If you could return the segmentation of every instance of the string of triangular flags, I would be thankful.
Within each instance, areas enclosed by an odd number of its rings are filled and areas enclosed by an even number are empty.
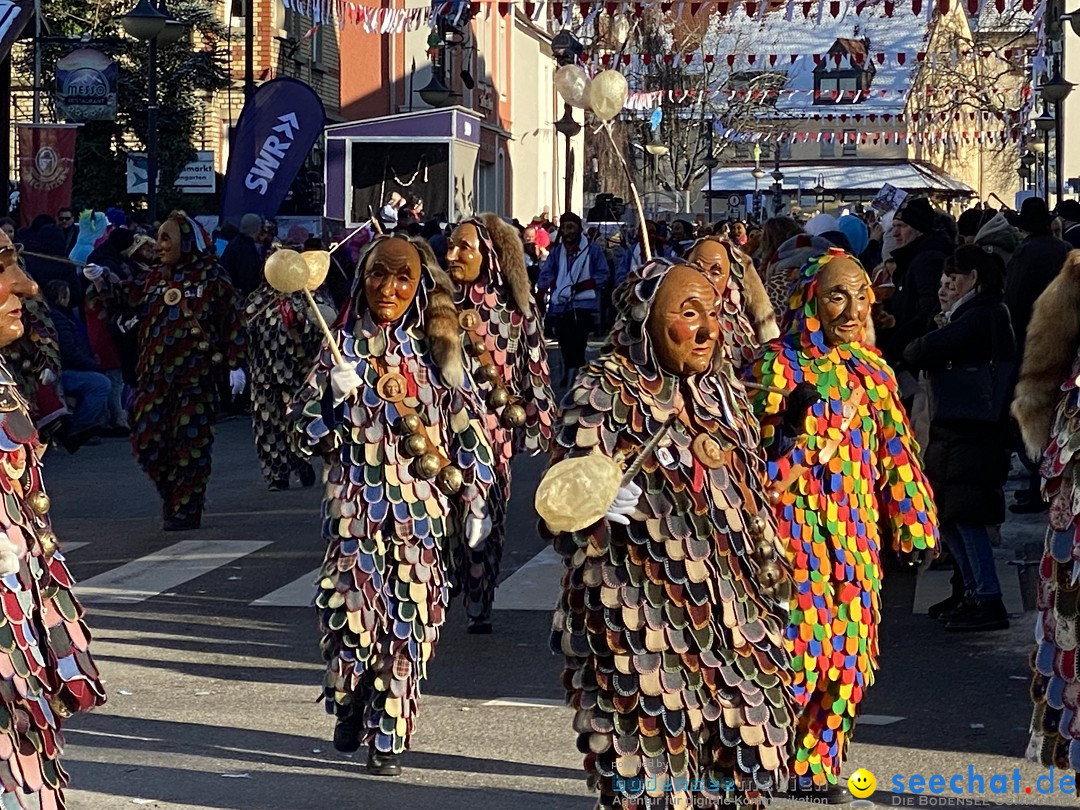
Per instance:
[[[810,89],[778,89],[756,90],[725,88],[710,89],[703,92],[706,99],[722,98],[763,102],[793,100],[797,98],[824,102],[847,103],[860,103],[879,99],[884,100],[902,101],[914,95],[928,98],[950,98],[962,102],[967,96],[964,91],[954,86],[946,87],[927,86],[919,89],[894,89],[846,91],[817,91]],[[666,101],[676,104],[692,104],[701,98],[703,90],[662,90],[640,91],[629,91],[624,108],[632,110],[650,110]],[[1013,90],[1018,100],[1028,101],[1032,95],[1032,88],[1027,84]],[[857,120],[868,114],[854,114]],[[825,114],[830,121],[833,115]],[[979,114],[972,111],[971,116]]]
[[[995,130],[927,131],[880,131],[870,132],[842,131],[790,131],[779,133],[744,133],[731,130],[720,130],[720,138],[733,143],[775,143],[780,144],[809,142],[842,144],[898,144],[902,143],[926,145],[969,143],[977,142],[984,145],[1005,144],[1019,142],[1023,131],[1017,128]]]

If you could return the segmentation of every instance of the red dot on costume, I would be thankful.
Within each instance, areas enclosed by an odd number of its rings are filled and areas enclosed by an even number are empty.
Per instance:
[[[1031,792],[1031,788],[1029,787],[1028,786],[1025,790],[1026,793],[1030,794]]]

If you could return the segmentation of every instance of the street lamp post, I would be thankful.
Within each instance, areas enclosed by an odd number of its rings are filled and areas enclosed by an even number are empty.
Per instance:
[[[1050,115],[1047,107],[1050,103],[1054,105],[1054,112],[1051,117],[1053,122],[1051,129],[1046,131],[1046,137],[1048,142],[1050,130],[1055,133],[1055,175],[1057,202],[1063,200],[1064,186],[1064,151],[1063,124],[1063,103],[1073,89],[1073,84],[1064,79],[1059,65],[1051,79],[1037,88],[1044,102],[1044,115]],[[1049,188],[1047,188],[1047,198],[1049,195]]]
[[[778,143],[775,152],[775,166],[771,176],[774,180],[773,195],[773,212],[774,216],[779,216],[782,206],[782,183],[784,176],[780,168],[780,147]]]
[[[1033,120],[1034,127],[1043,137],[1042,149],[1043,157],[1043,180],[1042,195],[1049,203],[1050,185],[1049,165],[1050,151],[1049,141],[1051,132],[1057,127],[1057,117],[1050,112],[1049,104],[1044,101],[1043,112]],[[1061,171],[1059,167],[1058,173],[1060,182]]]
[[[812,189],[819,203],[819,212],[824,213],[824,196],[826,190],[823,183],[823,175],[819,173],[816,184]]]
[[[708,176],[708,195],[706,201],[706,214],[708,222],[711,226],[713,219],[713,172],[719,164],[719,160],[714,156],[714,143],[713,139],[714,131],[714,122],[710,121],[709,123],[707,143],[707,154],[702,163],[706,169]]]
[[[574,157],[571,139],[581,131],[581,125],[573,118],[571,104],[564,102],[564,112],[562,117],[554,123],[555,130],[565,136],[565,204],[564,211],[572,211],[573,182],[574,168],[573,161]]]

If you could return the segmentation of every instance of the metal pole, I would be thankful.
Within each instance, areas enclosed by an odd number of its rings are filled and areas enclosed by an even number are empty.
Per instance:
[[[572,146],[571,137],[568,135],[565,136],[565,167],[564,212],[572,212],[572,205],[573,189],[572,189],[574,169],[573,161],[574,157]]]
[[[1056,191],[1056,203],[1060,204],[1064,198],[1064,145],[1063,112],[1063,102],[1056,102],[1055,107],[1055,127],[1054,131],[1055,143],[1055,169]]]
[[[1050,147],[1050,134],[1048,130],[1044,135],[1043,166],[1043,178],[1042,195],[1043,199],[1049,202],[1050,177],[1049,173]]]
[[[244,92],[246,100],[254,91],[254,29],[255,25],[254,16],[254,4],[256,0],[244,0],[245,26],[245,67]]]
[[[707,215],[708,224],[711,226],[713,222],[713,166],[707,166],[708,180]],[[708,132],[708,157],[711,161],[713,157],[714,145],[713,139],[714,135],[714,124],[710,120]]]
[[[156,219],[157,209],[156,205],[158,152],[157,117],[158,109],[157,86],[157,36],[150,39],[148,49],[148,82],[147,153],[147,213],[150,226]]]

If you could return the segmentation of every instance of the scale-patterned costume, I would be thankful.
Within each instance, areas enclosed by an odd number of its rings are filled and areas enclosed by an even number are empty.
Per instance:
[[[126,316],[137,317],[137,363],[131,441],[138,463],[154,483],[162,499],[165,517],[200,519],[211,469],[212,430],[218,403],[218,375],[243,364],[245,342],[236,292],[216,261],[208,238],[197,223],[180,215],[183,256],[177,267],[155,265],[144,280],[120,282],[106,289],[111,308]]]
[[[448,565],[467,513],[481,517],[494,478],[492,453],[467,378],[460,389],[450,388],[433,355],[432,308],[428,306],[434,286],[430,269],[424,269],[416,299],[402,318],[391,326],[374,324],[359,291],[360,313],[353,308],[335,332],[343,357],[355,366],[362,383],[357,396],[335,407],[329,377],[335,361],[325,347],[293,405],[301,452],[321,452],[329,466],[322,510],[326,555],[315,599],[323,635],[320,649],[328,665],[324,688],[326,710],[343,720],[363,711],[362,742],[384,753],[402,753],[411,744],[422,683],[433,656],[449,600]],[[433,481],[420,478],[415,460],[405,454],[407,433],[402,419],[412,411],[425,423],[427,440],[463,475],[463,485],[456,495],[446,496]],[[400,404],[383,398],[377,385],[390,371],[404,376],[405,398]],[[442,339],[460,353],[456,319],[446,286],[437,294],[450,314],[453,333]]]
[[[259,463],[267,483],[288,482],[291,472],[311,473],[310,463],[296,454],[290,438],[292,427],[288,415],[290,402],[310,371],[322,341],[322,334],[309,309],[302,293],[282,294],[265,282],[248,299],[244,314],[247,335],[253,431]]]
[[[525,409],[525,423],[518,429],[507,427],[502,418],[505,407],[485,409],[484,420],[495,456],[496,486],[492,488],[488,509],[494,527],[479,549],[461,545],[456,563],[458,586],[462,591],[469,622],[489,622],[505,543],[505,520],[510,497],[511,467],[514,454],[522,450],[531,454],[547,451],[552,434],[555,405],[550,386],[549,370],[543,332],[532,295],[517,232],[493,215],[483,215],[478,219],[466,220],[478,230],[485,263],[478,278],[468,286],[456,285],[455,303],[459,308],[466,354],[472,358],[471,369],[477,391],[490,396],[492,384],[476,383],[476,370],[481,361],[479,353],[469,350],[473,341],[481,341],[498,373],[497,384],[508,393],[510,401]]]
[[[680,379],[659,371],[644,326],[667,265],[659,260],[630,275],[619,302],[621,313],[603,354],[587,367],[568,396],[551,461],[596,453],[631,458],[678,413],[667,437],[632,479],[644,491],[627,527],[602,519],[580,532],[555,534],[553,545],[564,561],[563,590],[553,624],[552,649],[566,657],[563,681],[590,784],[601,790],[601,808],[632,798],[710,801],[735,800],[773,791],[785,784],[796,713],[783,637],[787,619],[785,562],[763,486],[765,461],[759,450],[756,426],[741,384],[715,373]],[[766,586],[761,572],[766,565],[781,582]],[[701,453],[707,445],[719,462]]]
[[[760,353],[761,346],[780,335],[774,313],[763,285],[750,257],[726,239],[716,239],[727,251],[730,263],[730,271],[725,289],[720,291],[718,316],[728,355],[736,370],[751,366]]]
[[[1025,354],[1012,408],[1032,459],[1040,457],[1044,495],[1050,504],[1048,530],[1039,571],[1032,691],[1034,706],[1027,757],[1050,768],[1070,769],[1080,774],[1080,679],[1077,662],[1080,639],[1080,467],[1077,452],[1080,447],[1080,322],[1080,253],[1072,252],[1061,272],[1036,302],[1025,342]]]
[[[49,516],[49,502],[44,490],[40,457],[44,451],[10,370],[0,361],[0,807],[13,810],[53,810],[66,807],[63,790],[68,778],[60,764],[63,742],[61,726],[65,718],[105,703],[105,692],[89,650],[91,635],[83,619],[83,609],[72,593],[73,580],[60,554]]]
[[[50,315],[48,304],[39,297],[22,299],[24,333],[22,337],[0,350],[10,369],[20,390],[26,398],[31,417],[39,429],[44,429],[47,425],[68,414],[68,410],[56,391],[56,383],[42,383],[42,373],[51,372],[53,380],[59,380],[61,369],[59,340]]]
[[[796,696],[803,708],[799,722],[793,772],[800,777],[812,776],[816,784],[836,783],[865,690],[871,685],[878,665],[882,539],[902,553],[936,547],[938,530],[931,490],[918,463],[918,450],[900,402],[895,377],[877,350],[859,341],[828,347],[817,316],[816,289],[822,270],[835,255],[828,254],[804,265],[794,288],[784,336],[770,345],[750,374],[757,383],[790,392],[801,382],[812,384],[822,398],[807,411],[802,435],[789,451],[780,424],[786,399],[775,393],[757,392],[752,401],[762,424],[762,444],[770,458],[770,479],[780,481],[797,464],[805,469],[776,506],[781,536],[788,539],[788,559],[793,564],[796,588],[787,635]],[[817,457],[828,441],[840,441],[835,455],[823,466]],[[846,432],[844,403],[862,400]]]

